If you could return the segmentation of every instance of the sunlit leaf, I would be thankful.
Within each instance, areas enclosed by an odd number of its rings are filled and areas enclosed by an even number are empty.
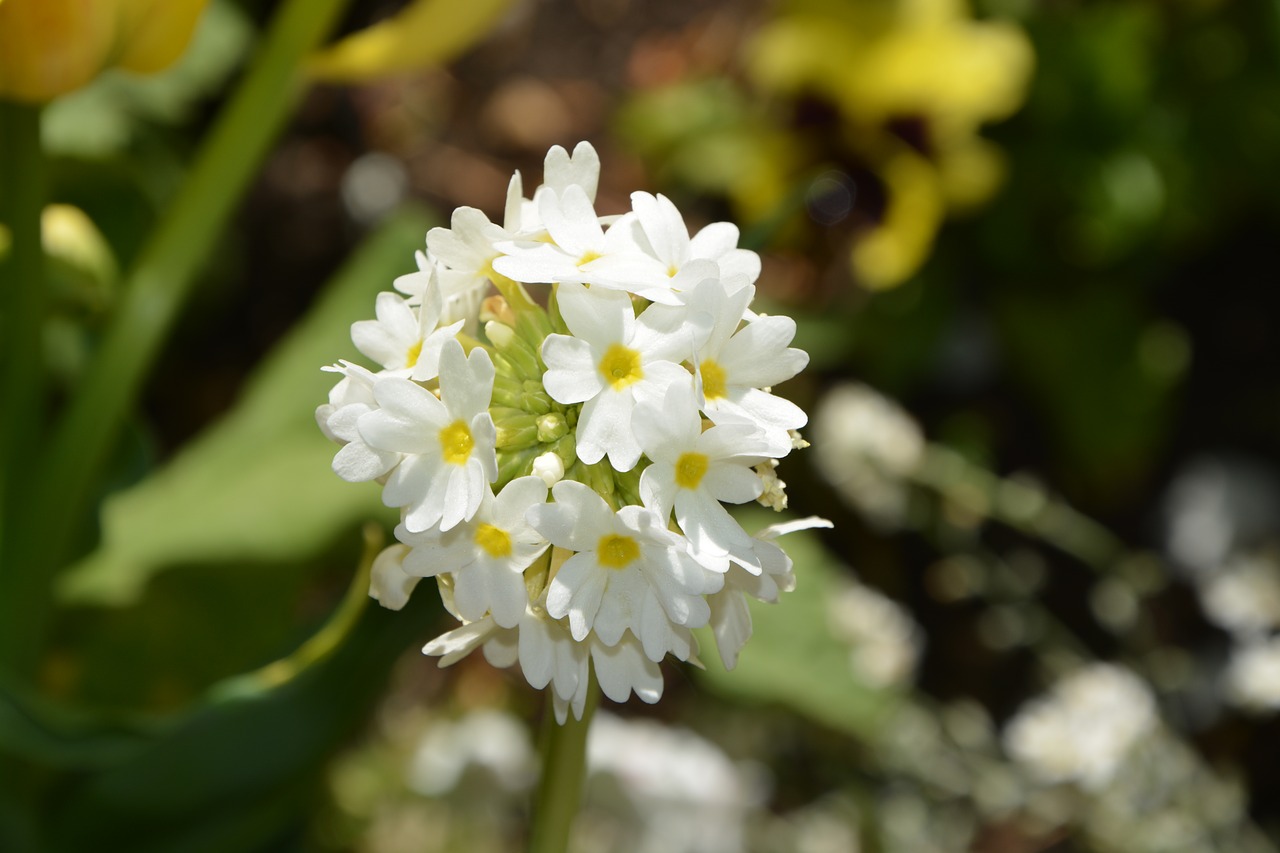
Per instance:
[[[447,0],[416,0],[398,14],[345,38],[313,58],[308,69],[316,79],[334,82],[360,82],[383,76],[443,64],[464,51],[491,30],[511,4],[511,0],[474,0],[464,3]]]

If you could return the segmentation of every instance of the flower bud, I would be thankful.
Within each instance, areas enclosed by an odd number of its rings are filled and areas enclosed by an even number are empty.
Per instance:
[[[564,477],[565,471],[563,460],[554,452],[546,452],[536,458],[533,463],[532,474],[542,479],[549,488],[553,486]]]
[[[568,431],[568,424],[563,415],[557,412],[553,412],[538,417],[536,423],[539,442],[548,443],[561,439]]]
[[[484,327],[485,334],[493,345],[499,349],[504,349],[509,346],[515,336],[515,332],[510,326],[494,320],[489,320]]]
[[[155,73],[173,64],[185,49],[208,0],[6,0],[0,3],[0,98],[39,103],[87,85],[106,68],[113,67],[144,74]]]

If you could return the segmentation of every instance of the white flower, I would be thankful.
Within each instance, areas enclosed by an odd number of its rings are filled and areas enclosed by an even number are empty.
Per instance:
[[[630,634],[625,634],[615,645],[607,646],[592,634],[582,643],[574,643],[577,648],[585,648],[601,692],[613,702],[625,703],[632,693],[647,704],[654,704],[662,697],[663,681],[660,667],[647,656],[640,642]],[[577,689],[571,697],[563,697],[558,693],[553,693],[553,705],[558,722],[564,723],[571,709],[576,719],[581,719],[588,693],[589,682],[584,666],[577,684]]]
[[[438,327],[441,310],[440,289],[432,283],[426,287],[421,305],[415,311],[404,299],[391,292],[378,293],[375,305],[376,320],[358,321],[351,326],[351,337],[358,350],[396,375],[405,375],[417,381],[431,380],[438,375],[440,351],[445,341],[454,338],[463,325],[461,320],[444,327]]]
[[[618,703],[626,702],[632,693],[647,704],[654,704],[661,698],[663,687],[661,671],[657,663],[652,660],[640,643],[632,635],[624,635],[617,644],[607,645],[594,637],[590,643],[591,660],[599,684],[605,696]],[[575,696],[575,714],[580,718],[582,706]]]
[[[908,494],[904,480],[917,468],[925,450],[925,440],[919,427],[910,416],[895,403],[867,386],[849,383],[836,386],[823,398],[816,414],[813,431],[818,457],[818,468],[843,496],[872,520],[882,525],[896,525],[905,510]]]
[[[737,248],[739,229],[728,222],[714,223],[703,228],[691,240],[682,216],[673,203],[661,194],[655,196],[644,192],[635,192],[631,194],[632,206],[645,239],[642,246],[661,262],[668,277],[673,277],[691,261],[708,260],[716,262],[723,277],[744,276],[747,284],[754,283],[761,271],[760,257],[754,252]]]
[[[642,453],[632,429],[632,416],[637,397],[658,401],[673,381],[688,381],[689,375],[680,365],[708,336],[705,315],[689,313],[678,307],[652,305],[636,318],[628,295],[614,291],[589,291],[580,284],[565,283],[559,289],[559,308],[572,336],[551,334],[542,345],[542,354],[547,370],[542,380],[548,395],[561,404],[585,403],[579,415],[576,436],[578,458],[592,465],[607,454],[611,465],[618,471],[630,471]]]
[[[786,454],[791,445],[769,440],[769,436],[751,424],[731,424],[703,429],[691,386],[684,382],[671,384],[660,406],[639,406],[633,416],[633,429],[644,452],[653,462],[642,473],[639,489],[645,506],[657,511],[662,518],[668,518],[674,510],[678,524],[689,541],[695,558],[708,568],[722,572],[728,570],[730,558],[757,573],[760,569],[750,538],[720,502],[742,504],[759,497],[764,485],[751,467],[770,457]]]
[[[737,565],[731,565],[725,576],[724,589],[708,597],[711,625],[720,657],[727,671],[734,668],[741,650],[752,634],[752,623],[747,601],[748,597],[772,604],[778,602],[780,592],[792,592],[796,582],[791,559],[772,540],[782,535],[800,530],[832,527],[830,520],[813,516],[793,521],[770,525],[751,537],[756,559],[761,568],[759,573],[751,573]]]
[[[447,271],[441,275],[447,290],[459,306],[465,306],[468,318],[476,317],[482,299],[493,273],[492,262],[500,253],[496,247],[498,243],[511,239],[511,235],[503,228],[491,222],[483,212],[471,207],[460,207],[453,212],[449,228],[436,227],[429,230],[426,239],[429,257],[445,267]]]
[[[504,668],[519,663],[527,682],[537,690],[551,686],[560,722],[564,721],[562,709],[574,708],[575,717],[580,718],[585,703],[588,680],[589,645],[573,640],[566,626],[549,616],[542,607],[530,604],[514,628],[504,629],[490,616],[461,626],[434,639],[422,649],[426,655],[440,656],[440,667],[452,665],[478,647],[483,647],[485,657],[493,666]]]
[[[419,270],[398,277],[392,282],[395,289],[406,295],[409,305],[418,305],[424,302],[429,289],[439,289],[441,302],[440,322],[447,325],[462,321],[467,334],[474,334],[481,302],[487,290],[486,279],[477,279],[472,271],[464,270],[458,271],[449,269],[428,253],[417,251],[414,256]]]
[[[698,350],[696,361],[704,401],[703,409],[713,422],[746,421],[778,435],[778,440],[790,442],[788,431],[798,429],[807,423],[807,416],[798,406],[765,390],[794,376],[808,364],[808,355],[801,350],[789,347],[796,330],[794,320],[780,316],[762,316],[739,327],[747,307],[756,292],[752,285],[730,292],[716,282],[706,280],[694,289],[689,299],[690,308],[708,313],[713,319],[712,332]]]
[[[832,634],[850,647],[851,667],[860,680],[875,687],[886,687],[904,684],[909,681],[914,673],[922,646],[921,633],[906,611],[897,603],[871,588],[852,581],[835,593],[827,603],[827,617]]]
[[[573,639],[581,641],[591,632],[606,646],[615,646],[628,629],[642,642],[646,655],[655,662],[683,643],[674,630],[679,627],[693,628],[706,624],[710,610],[701,595],[718,590],[723,582],[718,574],[706,570],[688,555],[686,540],[666,528],[666,521],[651,510],[638,506],[625,506],[615,514],[598,494],[579,482],[564,480],[553,488],[554,503],[533,507],[528,515],[534,527],[556,546],[575,552],[558,570],[547,588],[546,611],[554,618],[568,617]]]
[[[523,573],[548,547],[548,542],[524,520],[529,507],[546,502],[547,486],[538,477],[523,477],[511,481],[496,497],[486,491],[473,517],[445,531],[434,530],[412,533],[402,524],[396,528],[397,539],[413,548],[403,559],[404,572],[421,577],[434,577],[442,573],[452,573],[454,603],[458,614],[464,621],[477,621],[490,612],[498,625],[505,628],[515,627],[528,602]]]
[[[635,240],[634,216],[622,216],[605,231],[591,203],[580,186],[570,185],[561,194],[550,190],[539,195],[539,213],[551,242],[526,240],[498,244],[504,255],[493,262],[494,270],[516,281],[533,283],[571,281],[592,283],[617,290],[628,290],[649,299],[671,303],[679,302],[671,294],[664,268],[657,259],[642,252]]]
[[[1280,636],[1260,640],[1256,639],[1233,649],[1226,673],[1226,683],[1228,694],[1236,704],[1256,712],[1280,710]]]
[[[1145,684],[1127,670],[1114,665],[1099,663],[1082,669],[1059,681],[1048,694],[1028,702],[1016,715],[1005,730],[1004,743],[1011,756],[1035,777],[1047,784],[1074,780],[1087,790],[1100,790],[1112,779],[1135,742],[1155,728],[1157,721],[1154,699]]]
[[[393,610],[401,610],[407,603],[410,595],[421,578],[404,571],[403,562],[409,551],[408,546],[397,543],[382,550],[375,558],[371,568],[370,589],[370,596],[384,607]]]
[[[421,386],[403,378],[381,378],[373,388],[380,408],[359,416],[358,430],[370,447],[406,454],[387,480],[382,496],[385,504],[406,509],[402,523],[410,532],[420,532],[438,524],[444,531],[473,516],[498,473],[495,452],[496,430],[487,409],[492,395],[494,367],[487,353],[478,347],[466,358],[460,344],[451,338],[441,352],[440,399]]]
[[[377,402],[372,388],[378,378],[365,368],[345,361],[323,370],[341,373],[344,377],[331,390],[328,404],[317,407],[316,418],[327,437],[343,445],[333,459],[332,468],[339,477],[350,482],[363,482],[378,479],[393,469],[402,458],[402,454],[395,451],[379,450],[368,445],[358,429],[359,418],[377,408]]]
[[[518,239],[537,240],[546,235],[539,212],[541,196],[550,191],[561,195],[570,186],[579,186],[588,200],[593,203],[596,197],[600,167],[598,154],[590,143],[583,141],[577,144],[571,156],[562,146],[552,146],[544,160],[544,183],[535,189],[532,199],[524,199],[521,173],[517,170],[509,183],[504,214],[504,229]]]
[[[1263,554],[1250,555],[1234,555],[1222,569],[1201,582],[1199,592],[1205,614],[1212,622],[1236,635],[1259,635],[1280,626],[1280,569],[1273,557]]]

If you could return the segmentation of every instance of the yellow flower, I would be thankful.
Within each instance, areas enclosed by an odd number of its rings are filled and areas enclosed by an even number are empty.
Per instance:
[[[917,271],[930,252],[936,232],[948,215],[986,202],[1002,181],[1004,164],[1000,149],[978,136],[981,124],[1009,116],[1023,102],[1035,60],[1029,38],[1014,24],[972,18],[965,0],[786,0],[783,14],[763,28],[751,46],[749,73],[765,91],[787,95],[817,92],[839,111],[845,143],[884,183],[887,195],[883,218],[860,236],[851,254],[854,269],[863,285],[878,290],[899,285]],[[893,122],[907,119],[920,123],[922,151],[915,150],[896,133]]]
[[[155,73],[173,63],[184,51],[207,0],[0,0],[0,99],[40,103],[87,85],[102,71],[113,66],[139,73]]]

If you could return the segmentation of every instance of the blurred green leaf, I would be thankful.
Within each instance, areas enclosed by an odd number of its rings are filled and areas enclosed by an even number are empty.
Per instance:
[[[382,688],[393,661],[432,624],[440,606],[435,596],[416,596],[401,613],[366,608],[351,634],[328,656],[275,687],[271,678],[240,677],[210,691],[209,701],[123,761],[62,786],[54,807],[52,851],[128,850],[132,853],[183,851],[243,851],[288,849],[287,839],[319,788],[323,764],[360,724]]]
[[[0,681],[0,755],[15,756],[46,766],[79,768],[108,766],[133,755],[166,727],[160,720],[124,715],[104,715],[61,706],[4,679]]]
[[[726,671],[712,648],[714,640],[703,631],[704,669],[701,678],[717,691],[733,699],[783,705],[815,721],[860,738],[871,738],[886,723],[901,699],[894,691],[875,688],[859,681],[851,668],[849,650],[832,636],[826,607],[843,570],[829,555],[813,532],[801,532],[788,535],[778,542],[794,561],[797,578],[796,590],[784,595],[777,606],[750,601],[753,633],[733,671]],[[761,512],[742,512],[737,515],[747,529],[756,529],[779,519]]]
[[[1170,414],[1190,357],[1188,341],[1179,326],[1148,318],[1140,296],[1116,281],[1097,285],[1082,285],[1072,292],[1059,294],[1013,291],[1006,293],[995,312],[1014,378],[1040,409],[1046,429],[1058,445],[1061,481],[1091,490],[1091,498],[1105,505],[1130,496],[1139,487],[1165,446],[1171,427]]]
[[[65,602],[125,605],[136,601],[152,574],[176,564],[262,562],[308,559],[328,549],[334,536],[380,511],[376,487],[363,488],[342,482],[328,466],[335,448],[317,428],[312,414],[336,379],[319,368],[345,355],[355,355],[348,338],[350,323],[370,315],[375,293],[388,287],[422,241],[429,222],[421,213],[408,213],[390,221],[340,271],[321,300],[264,363],[248,385],[237,407],[155,474],[134,487],[111,497],[102,508],[102,546],[63,576],[59,590]]]

